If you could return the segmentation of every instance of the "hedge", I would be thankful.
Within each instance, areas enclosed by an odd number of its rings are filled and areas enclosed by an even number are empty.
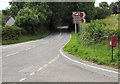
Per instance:
[[[15,26],[6,26],[2,28],[2,39],[5,40],[18,40],[20,35],[22,35],[23,29],[19,27]]]

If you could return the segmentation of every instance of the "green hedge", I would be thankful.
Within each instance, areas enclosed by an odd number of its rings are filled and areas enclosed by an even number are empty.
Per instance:
[[[5,40],[18,40],[20,35],[22,35],[23,29],[19,27],[15,26],[6,26],[2,28],[2,39]]]
[[[85,24],[84,40],[85,42],[89,42],[89,44],[97,43],[109,40],[109,37],[112,36],[118,36],[118,30],[111,29],[103,20],[93,20],[89,23]],[[81,32],[79,32],[79,35],[81,35]],[[81,26],[80,24],[79,26]],[[80,30],[82,30],[81,28]]]
[[[98,8],[97,6],[96,11],[96,17],[95,15],[96,19],[102,19],[106,18],[106,17],[111,15],[112,14],[112,10],[111,9],[103,8]]]

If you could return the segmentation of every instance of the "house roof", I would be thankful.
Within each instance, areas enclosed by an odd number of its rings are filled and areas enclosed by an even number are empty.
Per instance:
[[[6,23],[12,16],[13,18],[15,17],[11,15],[6,18]]]

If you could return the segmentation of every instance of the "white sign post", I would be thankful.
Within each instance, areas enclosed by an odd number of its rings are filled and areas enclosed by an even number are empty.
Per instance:
[[[85,23],[86,21],[84,17],[86,16],[84,12],[72,12],[73,22],[74,24],[75,22],[75,33],[77,33],[77,23]],[[82,40],[84,40],[84,27],[83,26],[85,25],[82,25]]]
[[[75,22],[75,34],[77,31],[76,24],[79,23],[85,23],[86,21],[84,17],[85,17],[85,13],[83,12],[72,12],[73,22],[74,24]]]

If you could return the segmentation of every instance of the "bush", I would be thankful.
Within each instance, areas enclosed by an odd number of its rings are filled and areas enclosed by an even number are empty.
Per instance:
[[[28,8],[24,8],[26,9],[21,9],[18,13],[15,19],[15,24],[20,27],[24,28],[29,34],[34,34],[35,33],[35,29],[38,24],[38,16],[34,14],[32,10]]]
[[[112,14],[112,10],[111,9],[103,8],[96,8],[96,12],[97,11],[95,18],[96,16],[96,19],[103,19]]]
[[[20,35],[22,35],[22,33],[23,29],[19,27],[15,26],[6,26],[2,28],[2,39],[5,40],[18,40]]]
[[[109,36],[118,36],[118,30],[109,29],[111,28],[102,20],[92,20],[90,23],[86,24],[85,25],[84,41],[86,42],[90,42],[87,44],[99,43],[100,42],[107,41],[109,38]],[[81,32],[78,33],[81,35]]]

